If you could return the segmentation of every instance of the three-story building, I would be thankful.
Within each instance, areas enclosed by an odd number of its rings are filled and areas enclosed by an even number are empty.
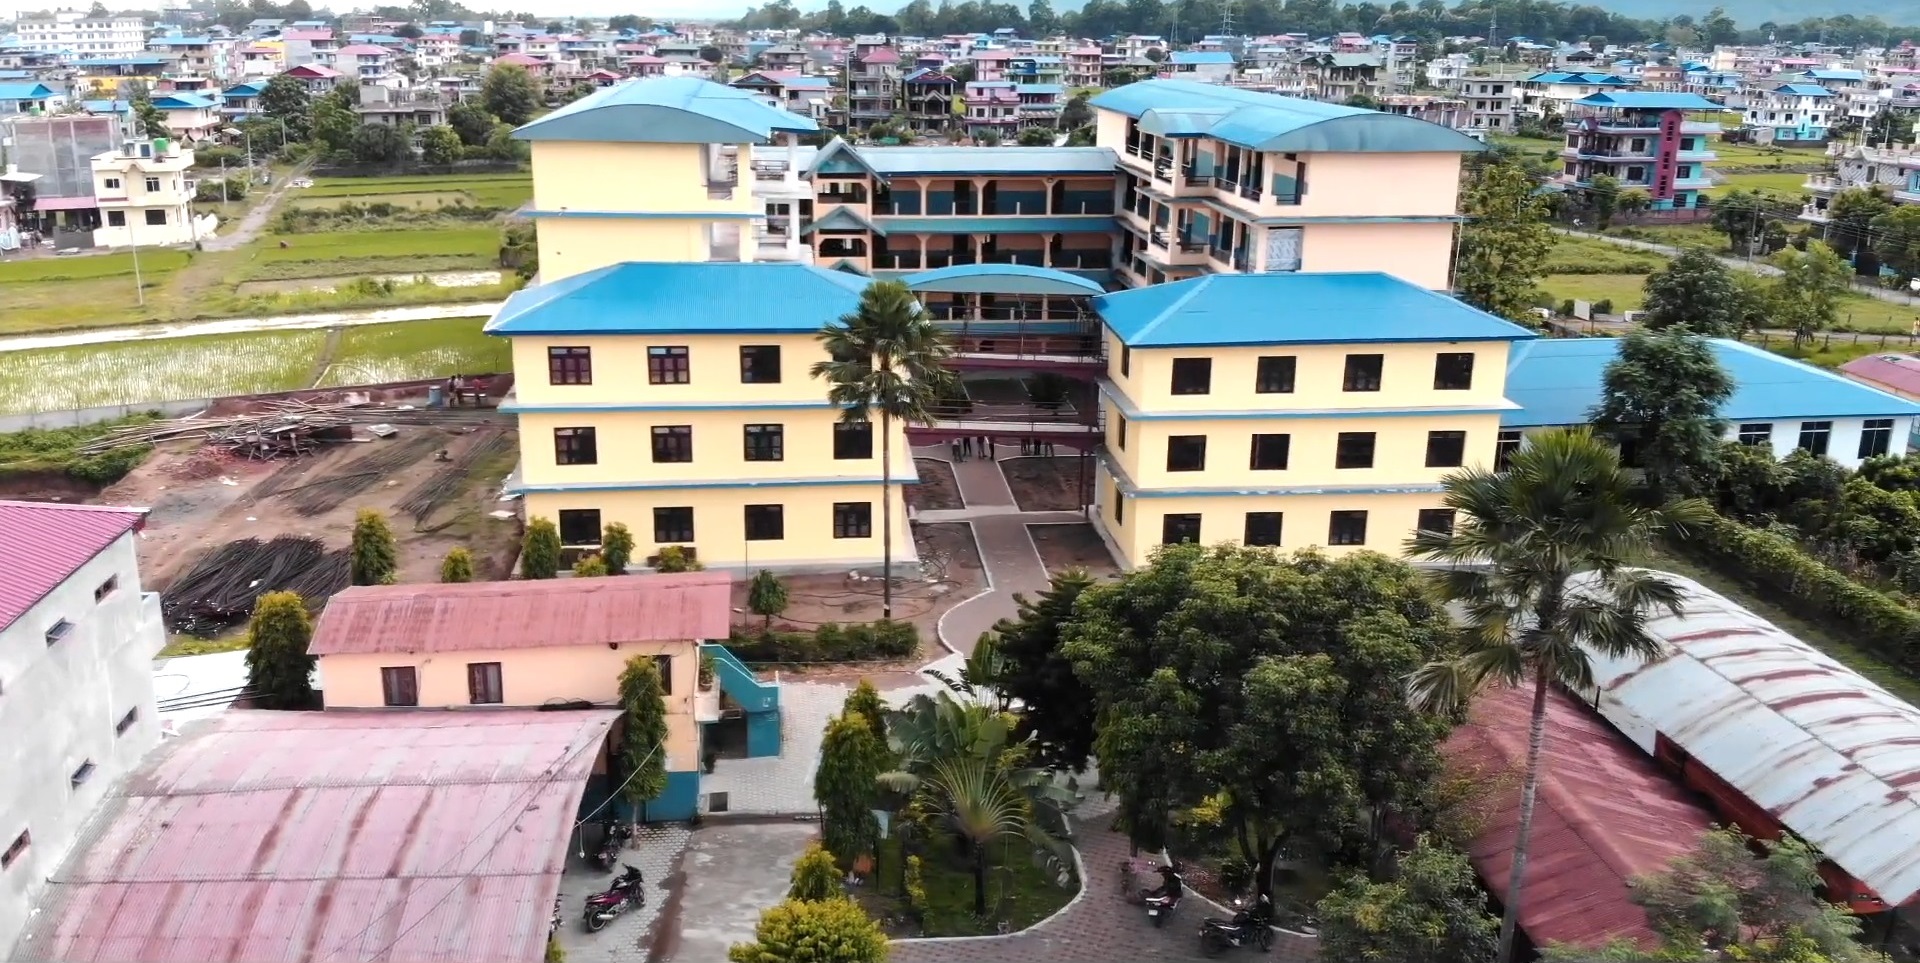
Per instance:
[[[1712,186],[1706,165],[1717,157],[1709,139],[1721,131],[1717,123],[1688,120],[1689,112],[1716,112],[1719,106],[1693,93],[1623,91],[1593,94],[1574,103],[1567,120],[1561,183],[1577,188],[1590,188],[1597,177],[1611,176],[1621,189],[1645,190],[1651,197],[1653,210],[1690,210],[1704,206],[1706,189]]]

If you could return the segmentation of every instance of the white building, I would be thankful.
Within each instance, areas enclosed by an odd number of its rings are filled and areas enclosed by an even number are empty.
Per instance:
[[[140,17],[118,14],[95,19],[80,11],[61,10],[49,16],[22,16],[16,25],[19,47],[42,52],[68,52],[87,58],[127,56],[143,52],[147,45],[146,24]]]
[[[63,861],[92,810],[160,739],[151,661],[165,643],[158,595],[142,592],[134,542],[147,510],[0,501],[0,734],[0,901],[0,952],[14,945],[40,888]]]
[[[1898,204],[1920,204],[1920,149],[1898,144],[1887,147],[1846,144],[1829,144],[1827,154],[1834,166],[1832,174],[1811,174],[1802,186],[1808,194],[1808,202],[1803,206],[1802,219],[1817,223],[1826,222],[1829,204],[1842,192],[1852,189],[1880,189]]]
[[[165,140],[138,140],[129,142],[122,150],[101,153],[93,158],[91,164],[102,226],[92,233],[96,247],[159,246],[190,243],[211,234],[215,223],[211,214],[195,220],[190,207],[196,185],[189,175],[195,160],[193,151]]]

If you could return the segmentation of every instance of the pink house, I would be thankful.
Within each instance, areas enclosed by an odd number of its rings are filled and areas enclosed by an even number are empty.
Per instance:
[[[640,78],[663,76],[665,72],[667,61],[661,57],[649,55],[642,55],[626,58],[624,62],[627,68],[629,76]]]
[[[333,89],[338,83],[341,73],[333,68],[318,64],[304,64],[285,71],[285,75],[292,77],[299,81],[309,94],[316,95],[325,93]]]
[[[525,53],[511,53],[494,58],[493,64],[501,66],[518,66],[524,68],[531,75],[537,78],[542,78],[548,75],[552,69],[552,64],[545,60]]]
[[[1012,55],[1008,50],[981,50],[972,53],[969,58],[975,69],[975,80],[980,81],[993,82],[1006,80],[1008,63]]]
[[[974,81],[967,84],[963,95],[964,113],[966,129],[970,135],[977,137],[990,132],[1003,137],[1011,136],[1018,128],[1019,98],[1015,84],[1010,81]]]

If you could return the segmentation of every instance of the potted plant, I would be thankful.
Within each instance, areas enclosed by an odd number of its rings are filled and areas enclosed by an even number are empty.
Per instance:
[[[700,657],[698,668],[698,686],[701,691],[711,691],[715,682],[714,660],[711,655],[703,653]]]

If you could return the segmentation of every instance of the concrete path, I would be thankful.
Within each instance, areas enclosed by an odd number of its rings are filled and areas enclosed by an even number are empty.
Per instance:
[[[202,247],[207,251],[215,252],[232,250],[252,241],[262,233],[295,180],[306,177],[311,167],[311,163],[303,163],[295,168],[272,187],[266,197],[252,207],[228,233],[215,236],[202,242]]]
[[[324,313],[229,319],[93,329],[41,335],[26,335],[0,339],[0,353],[14,351],[248,332],[327,328],[462,317],[491,316],[503,302],[489,301]]]
[[[686,883],[678,870],[692,834],[680,824],[649,825],[621,856],[622,862],[639,868],[644,876],[646,904],[623,913],[597,934],[586,931],[582,918],[587,896],[604,890],[618,873],[602,871],[590,865],[581,854],[582,845],[598,845],[595,829],[588,827],[585,840],[576,832],[560,886],[561,922],[556,936],[570,963],[648,963],[656,922],[665,918],[664,908],[672,902]]]
[[[785,899],[793,867],[819,830],[814,822],[720,823],[696,832],[682,860],[662,917],[662,934],[653,947],[651,958],[656,963],[713,963],[726,960],[731,944],[753,940],[760,913]]]

